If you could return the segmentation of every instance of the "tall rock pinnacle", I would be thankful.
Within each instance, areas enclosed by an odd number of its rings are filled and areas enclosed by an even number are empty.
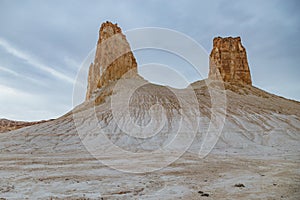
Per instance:
[[[106,22],[101,25],[99,33],[99,37],[97,45],[96,53],[94,63],[91,63],[89,70],[88,79],[88,84],[86,96],[86,100],[89,100],[92,96],[93,92],[99,88],[106,86],[109,82],[117,80],[121,78],[125,74],[129,71],[132,73],[137,73],[137,65],[136,61],[124,34],[122,32],[118,25],[110,22]]]
[[[213,41],[213,48],[210,55],[210,60],[209,79],[216,80],[221,80],[225,82],[233,83],[237,83],[245,85],[252,85],[251,76],[248,64],[246,52],[245,48],[242,46],[240,37],[233,38],[229,37],[225,38],[217,37]]]

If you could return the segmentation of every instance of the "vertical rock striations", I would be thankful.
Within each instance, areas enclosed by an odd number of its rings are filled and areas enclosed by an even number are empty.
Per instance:
[[[86,96],[86,100],[91,99],[93,93],[99,88],[106,86],[111,82],[119,79],[125,75],[129,75],[131,77],[137,75],[137,64],[126,38],[122,31],[117,25],[110,22],[106,22],[101,25],[99,33],[99,37],[97,45],[94,63],[91,63],[89,70],[87,91]],[[217,37],[213,39],[213,48],[210,55],[210,60],[209,79],[214,80],[221,80],[228,83],[236,83],[244,85],[252,85],[251,76],[248,64],[246,52],[245,48],[242,46],[240,37],[233,38],[229,37],[225,38]]]
[[[236,83],[244,85],[252,85],[251,76],[248,64],[246,52],[245,48],[242,46],[240,37],[233,38],[229,37],[225,38],[217,37],[213,41],[213,48],[210,55],[210,60],[209,79],[216,80],[221,80],[225,82],[232,83]]]
[[[102,23],[99,33],[99,39],[97,45],[96,53],[94,63],[91,63],[89,70],[88,79],[88,83],[86,96],[86,100],[89,100],[91,98],[94,91],[105,86],[111,82],[119,79],[125,74],[130,71],[131,74],[137,74],[137,64],[133,54],[127,41],[125,36],[117,25],[110,22]]]

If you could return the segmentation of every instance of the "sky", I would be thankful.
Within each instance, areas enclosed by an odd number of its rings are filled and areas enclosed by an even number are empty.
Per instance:
[[[119,25],[123,31],[146,27],[160,27],[175,30],[192,38],[203,47],[207,52],[211,51],[213,38],[219,36],[241,36],[243,44],[247,51],[248,59],[252,77],[253,85],[269,92],[291,99],[300,101],[300,55],[300,42],[298,38],[300,34],[300,1],[285,0],[255,0],[251,1],[245,0],[238,1],[228,0],[200,1],[176,0],[178,1],[158,0],[141,1],[135,0],[88,1],[54,0],[42,1],[36,0],[28,1],[10,0],[0,0],[0,118],[29,121],[56,118],[71,110],[73,106],[72,99],[75,79],[82,63],[87,56],[97,43],[99,28],[104,21],[111,21]],[[145,53],[134,52],[139,65],[156,60],[157,53]],[[203,78],[208,77],[204,73]]]

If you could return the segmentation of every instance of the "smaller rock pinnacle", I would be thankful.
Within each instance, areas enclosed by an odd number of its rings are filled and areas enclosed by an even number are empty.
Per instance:
[[[248,64],[246,52],[245,48],[242,45],[240,36],[235,38],[229,37],[225,38],[217,37],[213,41],[213,48],[210,55],[210,60],[209,79],[216,80],[221,80],[225,82],[232,83],[237,83],[245,85],[252,85],[251,76]]]

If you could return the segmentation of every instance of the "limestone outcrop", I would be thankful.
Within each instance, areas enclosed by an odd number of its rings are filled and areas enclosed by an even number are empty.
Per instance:
[[[121,28],[116,24],[110,22],[106,22],[101,25],[99,33],[99,37],[97,45],[95,58],[93,64],[92,62],[89,69],[88,80],[88,84],[86,96],[86,100],[89,100],[91,98],[94,91],[107,85],[111,82],[119,79],[125,75],[132,74],[137,74],[137,63],[124,34],[122,32]]]
[[[210,60],[209,79],[216,80],[221,80],[228,83],[236,83],[244,85],[252,85],[251,75],[248,64],[246,50],[242,45],[240,37],[229,37],[225,38],[217,37],[213,39],[213,48],[210,55]]]
[[[123,77],[129,76],[132,77],[137,75],[137,63],[124,34],[122,32],[121,28],[116,24],[110,22],[106,22],[101,25],[94,62],[90,65],[88,77],[88,83],[86,96],[86,100],[91,99],[95,91],[106,86],[111,82],[113,82]],[[245,85],[252,85],[251,75],[248,64],[246,50],[242,45],[240,37],[225,37],[227,38],[216,37],[213,41],[213,48],[210,55],[209,72],[209,79],[214,80],[220,80],[229,83],[235,83]]]
[[[15,121],[6,119],[0,119],[0,133],[6,132],[22,128],[28,126],[36,125],[37,124],[44,123],[50,121],[51,121],[54,119],[46,120],[31,122],[19,121]]]

